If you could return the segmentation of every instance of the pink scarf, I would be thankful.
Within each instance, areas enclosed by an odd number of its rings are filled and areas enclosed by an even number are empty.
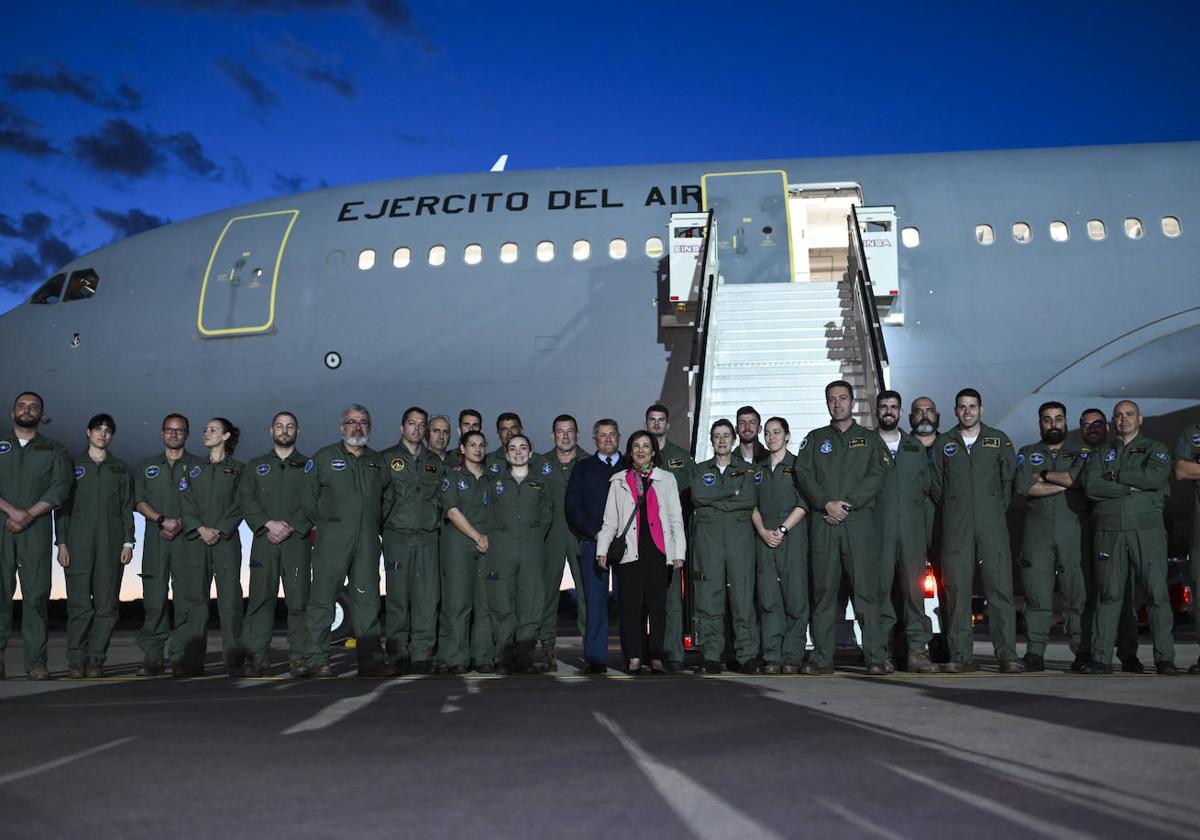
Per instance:
[[[665,545],[662,526],[655,488],[652,483],[647,494],[647,516],[653,541],[659,550],[665,554]],[[636,506],[638,502],[638,484],[637,471],[629,468],[626,475],[626,481],[631,491]],[[640,515],[634,519],[636,526],[640,532]]]

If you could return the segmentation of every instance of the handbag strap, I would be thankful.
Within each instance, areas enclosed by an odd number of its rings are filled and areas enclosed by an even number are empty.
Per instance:
[[[624,539],[637,515],[639,510],[645,503],[651,481],[648,475],[645,480],[646,492],[642,493],[636,503],[633,511],[620,535],[620,539]]]

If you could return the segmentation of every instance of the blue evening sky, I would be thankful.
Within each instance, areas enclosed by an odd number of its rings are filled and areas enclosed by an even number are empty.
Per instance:
[[[9,5],[0,32],[0,313],[12,307],[69,258],[151,226],[282,193],[386,178],[487,169],[500,153],[509,153],[511,169],[1200,139],[1195,79],[1200,78],[1200,3],[1065,2],[1050,4],[879,3],[869,4],[618,2],[595,3],[360,0],[61,0]]]

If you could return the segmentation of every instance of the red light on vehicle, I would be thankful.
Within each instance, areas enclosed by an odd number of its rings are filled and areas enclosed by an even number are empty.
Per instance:
[[[669,300],[675,301],[679,300],[679,296],[675,295],[671,295]]]
[[[1190,608],[1193,602],[1193,593],[1191,587],[1184,585],[1182,593],[1182,600],[1185,608]]]
[[[898,290],[889,290],[889,296],[898,296],[899,292]]]
[[[690,650],[694,648],[694,643],[693,636],[689,634],[683,637],[683,645],[685,650]]]
[[[932,569],[927,569],[923,582],[924,598],[931,598],[936,596],[936,579]]]

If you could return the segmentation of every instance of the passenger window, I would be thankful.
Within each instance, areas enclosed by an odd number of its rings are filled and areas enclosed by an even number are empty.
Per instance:
[[[446,248],[442,245],[434,245],[429,249],[428,256],[428,261],[431,266],[440,266],[444,264],[446,257]]]
[[[577,261],[582,261],[587,260],[590,256],[590,242],[587,240],[578,240],[573,243],[572,252],[572,257]]]
[[[478,244],[468,244],[464,250],[464,262],[469,265],[478,265],[482,259],[482,247]]]
[[[411,250],[407,247],[398,247],[393,254],[393,266],[398,269],[406,268],[411,263]]]
[[[647,257],[654,258],[658,258],[662,256],[664,249],[663,240],[659,237],[649,237],[645,243],[645,253]]]
[[[919,246],[920,242],[920,233],[918,228],[914,227],[906,227],[901,230],[901,240],[905,247],[912,248]]]
[[[613,238],[609,244],[609,257],[616,260],[624,259],[627,255],[627,244],[625,240],[621,238]]]
[[[63,300],[68,302],[90,298],[96,294],[99,282],[98,276],[93,269],[85,269],[71,274]]]
[[[34,304],[41,304],[48,305],[57,303],[61,299],[62,291],[66,278],[66,274],[62,273],[54,276],[43,284],[32,296],[30,302]]]
[[[1021,222],[1012,224],[1012,235],[1014,240],[1021,244],[1026,244],[1030,242],[1032,238],[1031,228],[1027,223]]]
[[[1180,236],[1181,232],[1181,227],[1178,218],[1171,216],[1164,216],[1161,220],[1161,228],[1164,235],[1170,238],[1174,238]]]
[[[1127,237],[1131,239],[1141,239],[1144,233],[1142,223],[1140,219],[1133,217],[1129,217],[1124,220],[1124,230]]]
[[[1069,229],[1066,223],[1061,221],[1052,221],[1049,226],[1049,231],[1051,239],[1056,242],[1066,242],[1069,238]]]
[[[508,242],[501,245],[499,254],[500,262],[510,264],[517,261],[519,254],[517,243]]]
[[[537,244],[536,249],[536,257],[539,262],[548,262],[553,260],[555,252],[554,243],[549,241],[542,241]]]
[[[358,256],[358,268],[365,271],[371,269],[375,264],[376,252],[372,249],[363,249]]]
[[[977,224],[975,230],[975,237],[978,243],[984,245],[991,245],[994,241],[994,232],[992,226],[988,224]]]
[[[1105,239],[1106,235],[1106,227],[1102,220],[1094,219],[1088,221],[1087,226],[1088,237],[1094,240],[1099,241]]]

